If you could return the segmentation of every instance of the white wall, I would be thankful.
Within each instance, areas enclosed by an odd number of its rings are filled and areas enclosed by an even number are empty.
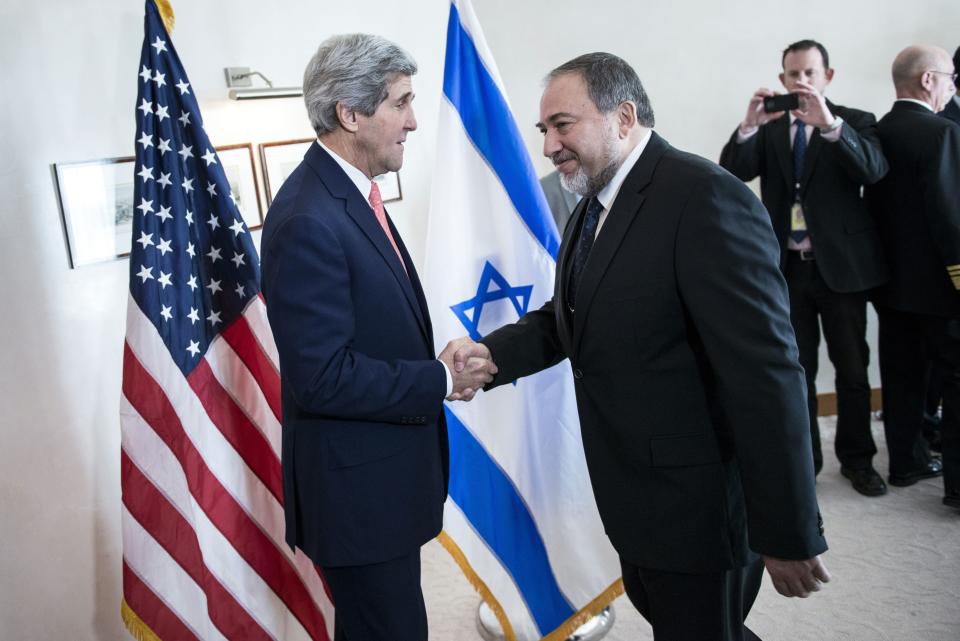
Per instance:
[[[3,639],[119,639],[124,637],[118,614],[120,590],[118,405],[128,266],[122,261],[70,270],[49,164],[131,154],[143,4],[126,0],[50,0],[35,2],[3,0],[0,9],[0,144],[6,158],[0,169],[0,288],[7,300],[0,337],[3,441],[0,447],[0,628]],[[621,55],[635,66],[651,95],[660,132],[675,145],[715,159],[756,86],[776,83],[781,48],[792,40],[815,36],[828,46],[838,74],[828,94],[837,102],[884,113],[893,97],[887,70],[894,54],[907,43],[928,42],[951,48],[959,44],[960,4],[956,0],[805,2],[807,29],[796,30],[795,3],[676,1],[563,3],[546,1],[478,0],[476,8],[528,144],[541,173],[549,171],[535,130],[541,78],[550,68],[584,51],[605,49]],[[447,13],[445,1],[344,3],[174,0],[178,23],[172,37],[202,105],[207,131],[216,144],[280,140],[310,135],[300,101],[227,102],[222,67],[251,66],[267,74],[279,85],[299,84],[302,67],[320,40],[331,33],[362,30],[381,33],[408,48],[421,65],[415,82],[420,129],[410,140],[402,176],[405,199],[390,209],[418,264],[422,262]],[[833,388],[826,372],[824,390]]]

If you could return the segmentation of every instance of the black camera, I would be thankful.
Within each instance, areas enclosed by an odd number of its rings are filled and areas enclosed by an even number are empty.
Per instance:
[[[763,108],[766,113],[775,113],[799,109],[799,95],[795,93],[765,97],[763,101]]]

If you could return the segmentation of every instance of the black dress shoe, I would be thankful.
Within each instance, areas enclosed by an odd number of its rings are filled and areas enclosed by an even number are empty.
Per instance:
[[[960,490],[955,491],[947,491],[943,499],[943,504],[955,508],[960,509]]]
[[[902,474],[895,474],[891,473],[888,478],[890,484],[899,487],[904,487],[912,485],[923,479],[938,477],[942,475],[942,461],[939,459],[932,459],[918,469]]]
[[[856,491],[865,496],[881,496],[887,493],[887,487],[880,475],[871,466],[866,468],[856,469],[841,467],[841,474],[851,481],[852,486]]]

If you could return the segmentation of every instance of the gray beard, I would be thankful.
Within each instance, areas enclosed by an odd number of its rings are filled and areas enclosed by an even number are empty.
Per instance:
[[[593,198],[608,185],[618,170],[621,163],[614,158],[593,177],[588,176],[581,166],[569,177],[560,174],[561,185],[569,191],[573,192],[585,198]]]
[[[618,159],[617,139],[615,135],[611,135],[606,142],[605,156],[608,163],[594,176],[588,176],[584,170],[582,162],[576,171],[568,177],[561,173],[560,178],[561,184],[564,188],[585,198],[595,197],[612,179],[623,162]]]

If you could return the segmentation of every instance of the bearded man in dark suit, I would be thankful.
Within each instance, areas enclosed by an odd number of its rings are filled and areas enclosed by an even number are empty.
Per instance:
[[[765,564],[777,590],[788,596],[806,596],[830,578],[818,556],[826,549],[815,493],[804,380],[789,320],[787,291],[778,266],[778,246],[763,206],[743,183],[710,161],[676,150],[654,131],[654,114],[639,78],[626,62],[608,53],[583,55],[551,71],[541,100],[539,128],[544,135],[544,153],[558,168],[565,186],[583,197],[565,230],[559,256],[554,295],[543,307],[484,337],[479,344],[460,338],[454,369],[471,357],[492,357],[499,369],[488,390],[570,359],[588,468],[605,531],[620,556],[625,589],[633,604],[651,623],[658,641],[757,639],[743,624],[757,593]]]

